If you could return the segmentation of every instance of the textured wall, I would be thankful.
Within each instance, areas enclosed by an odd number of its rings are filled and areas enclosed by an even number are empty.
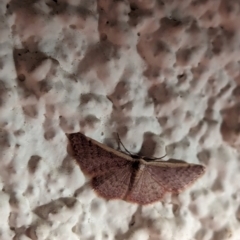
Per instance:
[[[95,239],[138,240],[239,240],[240,232],[240,153],[240,89],[240,2],[236,0],[174,0],[127,0],[123,1],[111,0],[1,0],[0,5],[0,221],[0,240],[7,240],[55,240]],[[114,132],[118,132],[124,144],[129,151],[151,156],[163,156],[166,150],[168,158],[180,159],[190,163],[200,163],[206,167],[206,174],[186,191],[179,195],[168,196],[162,201],[145,207],[118,200],[108,201],[98,197],[90,187],[87,179],[67,150],[68,142],[65,133],[79,132],[117,149]]]

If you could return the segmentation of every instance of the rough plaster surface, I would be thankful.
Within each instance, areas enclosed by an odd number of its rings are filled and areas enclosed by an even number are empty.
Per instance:
[[[127,0],[123,1],[109,0],[1,0],[0,5],[0,213],[0,240],[31,240],[96,240],[107,239],[126,240],[236,240],[240,239],[240,82],[240,2],[236,0],[179,0]],[[88,181],[67,151],[68,142],[65,133],[81,132],[103,143],[116,148],[114,132],[118,132],[125,146],[132,152],[140,152],[150,156],[162,156],[167,151],[168,157],[206,165],[207,173],[189,189],[178,196],[169,196],[161,202],[143,207],[121,201],[107,201],[97,197],[89,186]]]

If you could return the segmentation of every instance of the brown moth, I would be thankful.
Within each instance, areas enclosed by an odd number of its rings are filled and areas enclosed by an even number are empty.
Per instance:
[[[187,163],[179,160],[171,159],[168,161],[157,161],[144,157],[140,157],[136,155],[130,155],[117,151],[86,136],[80,133],[67,134],[69,140],[73,155],[83,172],[91,178],[91,184],[96,193],[100,196],[106,199],[119,199],[143,205],[155,202],[161,199],[166,192],[174,193],[178,193],[182,191],[198,179],[205,171],[205,167],[201,165]]]

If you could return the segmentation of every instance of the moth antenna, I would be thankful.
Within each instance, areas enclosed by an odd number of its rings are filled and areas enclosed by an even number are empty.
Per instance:
[[[158,160],[162,159],[167,156],[167,152],[164,156],[156,158],[153,158],[153,160]]]
[[[144,160],[155,161],[156,160],[160,160],[167,156],[167,154],[163,155],[165,156],[154,158],[144,157]]]
[[[120,143],[123,147],[126,152],[130,155],[132,155],[125,147],[122,142],[120,138],[118,133],[117,132],[118,143]]]
[[[158,160],[160,160],[167,156],[167,152],[165,147],[165,152],[166,152],[164,156],[156,158],[152,158],[153,161]]]

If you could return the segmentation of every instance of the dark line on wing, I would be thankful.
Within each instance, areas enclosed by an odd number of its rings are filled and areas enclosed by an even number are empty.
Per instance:
[[[141,162],[140,164],[140,161],[135,161],[130,165],[132,165],[131,168],[132,168],[131,170],[132,174],[131,174],[129,186],[127,191],[123,199],[127,199],[126,198],[133,188],[134,183],[136,178],[136,176],[139,170]]]

